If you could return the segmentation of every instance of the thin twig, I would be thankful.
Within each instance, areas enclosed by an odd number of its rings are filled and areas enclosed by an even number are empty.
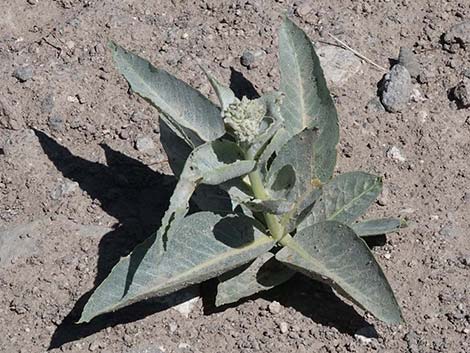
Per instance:
[[[346,44],[346,43],[342,41],[330,33],[327,34],[333,39],[339,43],[345,48],[349,50],[357,56],[362,59],[366,61],[377,68],[385,72],[389,71],[388,70],[372,61]]]

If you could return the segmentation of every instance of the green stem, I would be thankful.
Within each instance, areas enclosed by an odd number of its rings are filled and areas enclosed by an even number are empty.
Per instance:
[[[260,173],[258,169],[257,169],[252,172],[249,175],[252,190],[255,197],[260,200],[265,200],[269,198],[269,196],[266,191],[264,187]],[[272,237],[277,241],[281,241],[283,237],[284,233],[284,229],[275,215],[267,213],[264,213],[264,217]],[[253,156],[248,152],[246,154],[246,158],[253,161]]]

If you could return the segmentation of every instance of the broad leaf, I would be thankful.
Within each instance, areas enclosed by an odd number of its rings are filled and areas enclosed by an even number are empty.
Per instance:
[[[217,185],[246,174],[252,171],[257,164],[253,161],[242,160],[242,153],[235,143],[222,140],[217,140],[200,146],[194,149],[189,156],[181,173],[180,178],[170,199],[170,205],[163,218],[161,228],[165,245],[167,239],[165,235],[166,231],[171,225],[171,223],[177,221],[185,216],[188,210],[189,205],[189,201],[197,186],[201,184]]]
[[[291,211],[294,207],[294,203],[289,201],[283,200],[276,200],[271,199],[265,200],[253,199],[243,202],[243,206],[244,205],[254,212],[259,212],[268,213],[276,215],[280,215],[285,214]]]
[[[362,172],[348,172],[340,175],[336,177],[327,184],[323,186],[320,198],[315,204],[310,215],[300,223],[298,228],[301,229],[324,220],[335,220],[345,224],[350,224],[359,217],[364,214],[370,205],[377,197],[380,193],[382,188],[382,182],[381,178]]]
[[[169,120],[160,118],[160,140],[164,150],[167,156],[168,162],[173,173],[177,177],[179,177],[184,167],[185,162],[193,149],[190,144],[183,137],[178,135],[169,125]]]
[[[291,278],[296,272],[276,260],[270,251],[259,256],[251,263],[233,271],[225,274],[219,277],[220,282],[217,288],[217,294],[215,304],[219,306],[236,302],[241,299],[252,295],[262,291],[268,290],[285,282]]]
[[[393,218],[385,218],[383,219],[377,219],[369,220],[353,224],[351,227],[355,232],[358,236],[364,237],[385,234],[397,231],[401,228],[405,227],[407,223],[402,220]]]
[[[323,182],[328,181],[331,176],[329,172],[323,173],[328,170],[329,162],[324,160],[325,155],[322,152],[323,147],[319,144],[319,130],[307,128],[290,139],[280,150],[271,165],[268,174],[268,184],[276,176],[286,168],[286,166],[292,167],[295,172],[295,182],[289,193],[289,200],[295,200],[295,204],[289,218],[290,223],[289,232],[294,228],[297,221],[306,216],[305,210],[310,211],[313,202],[317,200],[320,195],[320,188]],[[273,192],[271,187],[270,192]]]
[[[119,70],[124,76],[129,83],[133,91],[152,102],[175,126],[180,126],[195,132],[203,141],[212,141],[224,135],[225,131],[223,122],[218,108],[198,91],[194,89],[184,82],[176,78],[164,70],[154,67],[147,61],[113,43],[109,44],[112,51],[114,60]],[[194,146],[200,144],[197,140]]]
[[[273,240],[258,231],[253,225],[253,221],[245,216],[235,216],[223,217],[206,212],[201,212],[189,216],[168,230],[169,239],[165,250],[160,233],[150,238],[135,249],[129,256],[122,258],[109,275],[93,293],[84,308],[79,323],[88,322],[93,318],[101,314],[114,311],[135,302],[157,296],[162,296],[173,292],[177,290],[212,278],[246,263],[269,250],[273,245]]]
[[[276,259],[313,278],[327,282],[340,293],[374,315],[379,319],[388,323],[398,323],[402,322],[401,312],[392,290],[382,270],[364,241],[354,233],[352,229],[345,225],[334,221],[325,221],[301,230],[295,236],[288,241],[287,246],[276,254]]]
[[[230,88],[223,85],[214,77],[203,67],[201,65],[201,68],[207,77],[215,92],[219,100],[222,110],[223,111],[228,108],[230,104],[234,103],[237,99],[234,93]]]
[[[336,147],[339,137],[338,120],[336,110],[325,80],[319,59],[310,40],[302,30],[286,17],[279,33],[279,55],[281,78],[280,89],[285,95],[281,109],[281,114],[284,120],[285,127],[292,137],[307,128],[316,128],[319,130],[318,145],[322,148],[316,152],[323,155],[324,178],[332,175],[336,161]]]

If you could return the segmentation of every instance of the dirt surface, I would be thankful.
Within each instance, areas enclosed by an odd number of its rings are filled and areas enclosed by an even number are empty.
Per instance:
[[[265,1],[26,0],[1,0],[0,33],[0,352],[138,352],[382,352],[443,352],[462,353],[470,351],[470,162],[470,110],[451,100],[452,90],[470,71],[470,44],[447,33],[454,26],[470,19],[470,1],[370,1]],[[112,265],[157,227],[174,183],[159,140],[158,112],[130,91],[126,82],[113,67],[106,45],[109,38],[136,52],[214,97],[196,63],[198,59],[226,83],[239,72],[253,82],[260,93],[278,87],[277,52],[277,29],[286,10],[320,47],[333,42],[329,32],[388,70],[398,56],[400,46],[414,50],[419,66],[419,77],[413,84],[413,99],[401,113],[386,113],[374,98],[385,72],[364,61],[331,87],[340,117],[341,139],[337,171],[363,170],[384,176],[385,192],[369,212],[369,216],[400,216],[409,219],[410,227],[387,237],[384,245],[373,249],[378,261],[382,264],[403,309],[406,325],[387,327],[356,308],[338,299],[327,287],[298,276],[279,288],[218,311],[211,306],[212,282],[202,285],[204,304],[200,299],[188,318],[156,302],[144,303],[78,327],[74,324],[91,290],[106,276]],[[251,51],[255,61],[247,68],[239,61],[245,50]],[[378,333],[369,339],[354,334],[370,331],[372,325]],[[445,39],[455,40],[454,46],[444,43]],[[273,299],[282,305],[268,307]]]

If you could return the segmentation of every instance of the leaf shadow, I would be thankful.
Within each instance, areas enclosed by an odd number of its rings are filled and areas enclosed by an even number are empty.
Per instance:
[[[91,161],[75,155],[42,131],[34,130],[44,152],[64,177],[78,183],[80,188],[93,199],[97,200],[104,211],[118,220],[119,225],[100,239],[97,269],[97,274],[94,282],[95,286],[99,285],[122,256],[127,255],[159,227],[176,181],[174,177],[161,174],[152,170],[142,163],[119,152],[104,144],[100,145],[105,154],[106,164]],[[70,312],[58,326],[52,336],[49,349],[58,348],[64,344],[92,334],[107,327],[122,323],[135,321],[188,299],[178,293],[159,299],[159,303],[150,305],[146,302],[138,303],[113,313],[100,316],[88,324],[75,324],[93,290],[81,296]],[[133,266],[137,266],[139,259],[135,259]]]
[[[357,330],[370,325],[354,308],[352,305],[348,304],[339,298],[328,285],[318,281],[313,280],[297,272],[293,277],[284,283],[267,291],[259,293],[243,299],[239,302],[218,307],[215,306],[215,296],[217,284],[217,280],[206,282],[203,288],[204,314],[209,315],[221,312],[230,307],[237,307],[240,303],[255,299],[262,298],[270,302],[277,301],[283,306],[292,308],[319,324],[329,327],[334,327],[340,332],[353,336]]]
[[[238,99],[242,99],[243,95],[249,99],[255,99],[261,97],[254,86],[248,79],[244,77],[243,73],[231,67],[230,83],[229,88],[233,91],[235,95]]]

